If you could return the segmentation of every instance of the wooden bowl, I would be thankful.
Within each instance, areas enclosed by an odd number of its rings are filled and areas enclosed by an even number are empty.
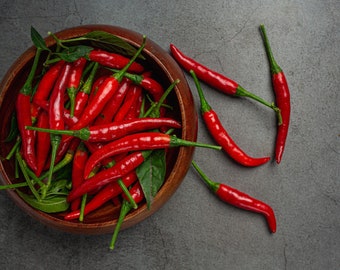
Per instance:
[[[181,69],[169,54],[153,41],[147,38],[147,42],[143,53],[147,64],[157,75],[158,80],[167,88],[175,80],[179,78],[180,82],[175,88],[170,95],[167,102],[173,106],[173,117],[182,123],[182,128],[177,136],[187,140],[196,141],[197,133],[197,116],[192,95],[184,75]],[[24,202],[18,195],[15,190],[7,190],[9,196],[23,211],[44,224],[51,227],[72,233],[91,234],[97,234],[112,233],[117,221],[120,208],[109,203],[86,216],[84,222],[74,221],[67,221],[63,220],[64,213],[52,214],[44,213],[33,208]],[[167,170],[165,182],[154,199],[151,208],[147,209],[146,204],[142,203],[138,208],[127,215],[121,229],[135,225],[154,213],[172,196],[183,180],[190,166],[194,150],[192,147],[170,148],[167,154]],[[2,80],[0,86],[0,113],[1,117],[0,130],[0,156],[5,158],[13,144],[3,142],[9,131],[11,116],[14,110],[16,97],[30,70],[35,52],[35,47],[32,46],[20,56],[10,68]],[[106,25],[87,25],[66,29],[55,34],[60,38],[65,39],[77,37],[96,30],[106,31],[119,37],[136,47],[140,46],[142,39],[142,35],[136,32],[119,27]],[[14,174],[15,168],[14,161],[0,160],[0,181],[5,185],[24,181],[24,179],[15,179]],[[45,40],[48,47],[55,46],[55,40],[48,36]]]

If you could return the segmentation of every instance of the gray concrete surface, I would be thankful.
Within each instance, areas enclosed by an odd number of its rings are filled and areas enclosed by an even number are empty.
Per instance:
[[[72,235],[47,228],[29,217],[12,203],[5,192],[0,192],[0,269],[245,269],[334,270],[340,267],[340,187],[339,183],[340,137],[339,86],[340,2],[335,0],[284,1],[136,1],[83,1],[38,1],[2,0],[0,4],[0,62],[0,74],[1,78],[12,63],[31,43],[29,33],[32,24],[41,34],[83,24],[107,24],[123,26],[145,34],[167,50],[171,42],[198,60],[238,81],[241,85],[268,100],[274,99],[270,83],[268,65],[258,27],[263,22],[266,26],[276,58],[286,73],[291,90],[292,113],[290,131],[282,163],[278,165],[272,162],[258,168],[249,169],[236,165],[225,154],[196,149],[195,159],[210,177],[239,189],[269,203],[274,209],[277,217],[278,229],[276,234],[271,235],[262,216],[234,208],[219,201],[206,189],[193,170],[189,171],[183,183],[175,194],[161,210],[137,226],[121,232],[114,253],[108,250],[110,235],[96,236]],[[256,156],[273,155],[276,130],[274,114],[266,108],[249,100],[226,97],[204,85],[208,98],[232,136],[250,154]],[[212,142],[200,119],[199,126],[199,141]],[[192,79],[187,75],[196,102],[198,98]]]

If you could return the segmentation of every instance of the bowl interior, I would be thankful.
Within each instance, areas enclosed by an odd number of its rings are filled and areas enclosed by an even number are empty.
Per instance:
[[[168,53],[151,40],[147,38],[147,43],[143,52],[144,57],[143,64],[153,71],[153,74],[165,89],[175,80],[180,79],[179,83],[168,97],[167,101],[173,108],[170,116],[181,122],[182,128],[176,135],[181,138],[188,140],[195,141],[197,136],[197,117],[192,96],[183,72]],[[99,209],[87,215],[82,223],[78,221],[66,221],[62,218],[66,213],[47,214],[32,208],[21,199],[14,190],[8,190],[9,195],[21,209],[44,224],[66,231],[76,233],[96,234],[112,232],[121,208],[109,202]],[[18,58],[16,62],[12,65],[0,83],[0,113],[1,117],[0,130],[0,156],[5,157],[11,149],[14,143],[3,143],[9,131],[11,118],[15,108],[15,100],[18,92],[25,81],[30,70],[35,52],[35,48],[31,47]],[[182,181],[190,165],[194,149],[190,147],[180,147],[167,150],[167,165],[166,180],[154,200],[150,209],[147,208],[145,203],[141,203],[138,208],[128,214],[123,224],[122,229],[132,226],[154,213],[167,201],[176,190]],[[100,25],[88,25],[68,29],[55,33],[59,38],[64,39],[77,37],[96,30],[106,31],[119,37],[136,47],[140,46],[142,39],[142,35],[136,32],[116,26]],[[4,185],[24,181],[23,177],[16,180],[14,176],[15,166],[14,161],[0,160],[0,179]],[[56,45],[54,39],[49,37],[44,40],[49,47]]]

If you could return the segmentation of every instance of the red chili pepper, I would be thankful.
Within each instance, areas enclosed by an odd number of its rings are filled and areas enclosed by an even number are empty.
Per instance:
[[[158,82],[149,76],[148,75],[147,73],[141,75],[139,74],[124,73],[126,74],[124,76],[130,80],[135,84],[140,86],[150,94],[155,102],[159,102],[162,97],[164,93],[164,89],[162,85]],[[164,116],[165,113],[165,109],[161,107],[160,110],[160,116]]]
[[[49,69],[44,75],[38,85],[38,87],[33,97],[32,103],[36,105],[36,106],[41,107],[47,111],[48,111],[48,99],[50,94],[59,75],[62,68],[65,63],[65,61],[61,60],[55,64],[49,68]]]
[[[238,146],[230,136],[226,130],[223,126],[218,116],[214,110],[210,106],[205,98],[199,82],[194,71],[189,71],[193,77],[199,94],[201,106],[201,111],[203,119],[207,128],[208,128],[209,132],[214,139],[233,160],[244,166],[252,167],[261,165],[269,161],[270,157],[255,158],[248,155]]]
[[[124,120],[130,120],[135,119],[140,117],[141,112],[141,108],[143,104],[144,96],[141,90],[140,93],[140,94],[132,105],[130,109],[127,113],[124,118]]]
[[[181,124],[175,120],[171,118],[135,118],[137,119],[124,120],[96,126],[92,126],[78,130],[62,130],[44,129],[36,127],[25,127],[28,129],[59,135],[76,136],[84,141],[95,142],[106,142],[110,141],[115,140],[124,136],[142,131],[156,129],[162,126],[166,126],[174,128],[180,128]]]
[[[112,122],[114,115],[116,114],[120,107],[126,95],[131,84],[130,80],[124,78],[121,83],[118,89],[117,90],[105,106],[100,114],[96,119],[94,123],[94,125],[98,125],[105,124]]]
[[[113,250],[117,239],[118,234],[120,230],[122,224],[127,214],[133,209],[131,205],[128,200],[125,197],[121,206],[120,214],[112,237],[110,245],[110,249]],[[138,180],[132,187],[129,192],[136,203],[139,203],[143,201],[145,197],[141,186]]]
[[[178,63],[188,72],[191,70],[193,70],[199,79],[204,82],[216,89],[226,94],[234,96],[247,97],[257,101],[266,106],[274,110],[277,114],[280,122],[280,110],[276,107],[274,103],[270,103],[241,87],[238,83],[215,71],[214,71],[183,54],[179,49],[172,44],[170,44],[170,49],[173,56]]]
[[[63,67],[51,93],[49,111],[49,128],[56,130],[64,130],[64,96],[69,76],[71,69],[71,63],[66,63]],[[49,176],[47,182],[47,186],[51,185],[53,168],[54,166],[58,148],[60,144],[61,140],[60,135],[51,134],[51,159],[50,163]]]
[[[89,155],[87,150],[84,144],[80,143],[76,151],[73,159],[72,170],[72,189],[74,189],[81,185],[82,182],[84,178],[83,177],[84,169]],[[71,210],[73,211],[79,209],[81,201],[79,197],[71,203]]]
[[[116,53],[113,53],[102,50],[98,50],[94,49],[89,53],[88,58],[90,60],[98,63],[106,67],[120,69],[127,65],[130,60],[130,59],[126,57]],[[128,71],[133,72],[139,73],[143,72],[144,68],[140,63],[134,62],[128,69]]]
[[[156,149],[162,149],[171,147],[186,146],[199,147],[203,147],[218,150],[222,147],[202,143],[184,140],[171,135],[166,134],[158,132],[145,132],[124,136],[124,137],[111,142],[105,145],[90,156],[84,173],[84,177],[87,178],[90,173],[96,165],[106,158],[131,151],[151,150]]]
[[[107,185],[103,188],[97,193],[94,196],[86,205],[84,209],[84,216],[90,213],[99,208],[105,203],[109,201],[111,199],[116,197],[122,193],[122,190],[117,182],[114,182]],[[137,175],[136,175],[135,171],[133,171],[123,177],[122,178],[123,183],[128,187],[132,185],[137,179]],[[67,214],[64,218],[66,220],[71,220],[78,219],[80,215],[80,211],[79,209],[71,212]]]
[[[82,182],[80,186],[70,192],[67,198],[68,201],[71,202],[77,198],[94,190],[101,188],[110,183],[115,182],[119,179],[123,177],[127,174],[135,170],[138,166],[144,162],[147,157],[152,151],[137,151],[128,155],[111,167],[107,169],[101,171],[89,178]]]
[[[73,62],[69,77],[69,79],[66,90],[69,98],[70,100],[70,111],[72,117],[74,114],[75,102],[76,94],[78,90],[82,76],[82,73],[87,62],[86,58],[81,57],[80,58]]]
[[[113,120],[114,122],[118,122],[124,120],[125,116],[126,116],[133,105],[139,98],[142,94],[142,88],[136,85],[131,85],[131,87],[125,98],[123,103],[115,115]]]
[[[98,90],[100,86],[110,75],[103,75],[101,76],[94,81],[89,95],[88,98],[87,102],[90,103],[91,103],[95,96],[98,91]]]
[[[290,116],[291,107],[290,100],[290,92],[286,78],[284,73],[274,58],[266,33],[264,25],[259,26],[263,36],[266,51],[270,65],[272,83],[276,98],[277,105],[281,112],[282,119],[282,123],[278,126],[276,142],[275,153],[275,158],[278,165],[281,161],[285,146],[289,128]]]
[[[22,144],[21,149],[22,147],[23,156],[28,166],[35,172],[37,169],[35,147],[35,132],[30,130],[26,130],[26,126],[32,126],[31,105],[31,100],[33,89],[32,84],[34,77],[38,64],[41,53],[41,49],[37,48],[31,69],[29,74],[24,84],[20,90],[16,100],[15,109],[16,107],[16,113],[18,128],[21,138]]]
[[[194,167],[201,177],[201,178],[212,191],[223,201],[236,207],[253,212],[259,213],[265,216],[270,230],[272,233],[276,233],[276,220],[275,215],[273,209],[269,205],[246,194],[236,189],[224,184],[215,182],[208,178],[198,166],[194,161],[192,163]]]
[[[44,169],[44,167],[48,158],[48,155],[50,151],[50,136],[48,133],[38,132],[37,135],[36,147],[37,159],[37,168],[36,175],[39,177]],[[48,128],[49,126],[49,117],[47,112],[45,111],[41,111],[38,116],[37,123],[37,127],[40,128]]]
[[[124,76],[124,74],[127,70],[134,62],[136,58],[137,58],[144,48],[145,44],[145,37],[144,35],[142,44],[136,53],[131,59],[129,63],[121,70],[113,75],[107,78],[100,86],[93,100],[88,105],[84,110],[77,124],[72,129],[79,129],[85,127],[91,123],[100,113],[103,109],[106,104],[110,99],[113,95],[115,91],[119,88],[120,83]]]

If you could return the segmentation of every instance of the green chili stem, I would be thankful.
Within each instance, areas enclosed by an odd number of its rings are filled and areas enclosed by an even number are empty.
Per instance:
[[[208,148],[216,150],[221,150],[222,148],[221,146],[208,144],[197,142],[184,140],[176,137],[175,136],[171,136],[170,142],[170,146],[174,147],[177,146],[184,146],[199,147]]]
[[[20,145],[21,141],[21,137],[19,136],[18,135],[16,143],[14,145],[11,150],[8,154],[5,159],[8,160],[10,160],[15,153],[18,148]]]
[[[0,185],[0,190],[10,189],[14,189],[22,187],[27,187],[28,185],[28,183],[26,182],[23,182],[19,183],[4,185]]]
[[[87,198],[87,194],[84,194],[82,197],[81,205],[80,208],[80,212],[79,221],[82,222],[83,222],[84,218],[84,212],[86,204]]]
[[[41,198],[37,191],[34,187],[32,182],[28,174],[27,175],[26,167],[25,163],[20,154],[18,150],[16,153],[16,157],[18,161],[18,164],[21,170],[28,185],[31,191],[35,198],[39,201],[41,201]]]
[[[124,75],[129,68],[134,62],[136,60],[143,50],[146,44],[146,37],[147,36],[143,35],[143,40],[141,45],[133,56],[130,60],[127,65],[126,65],[119,71],[113,75],[120,83],[123,78],[124,78]]]
[[[192,163],[193,167],[194,167],[201,177],[201,178],[206,185],[207,185],[215,194],[218,189],[220,184],[213,181],[209,178],[208,177],[200,168],[193,160]]]
[[[64,135],[76,137],[81,139],[82,140],[86,141],[88,140],[90,136],[90,132],[88,128],[84,128],[77,130],[58,130],[54,129],[40,128],[32,126],[26,126],[25,128],[29,130],[33,130],[41,132],[46,132],[55,135]]]
[[[116,225],[114,231],[110,244],[110,249],[113,250],[120,230],[122,224],[126,215],[132,210],[132,206],[130,204],[127,200],[123,200],[121,207],[120,214]]]
[[[190,70],[190,74],[191,74],[193,78],[199,95],[201,106],[201,111],[202,113],[209,112],[211,109],[211,107],[207,101],[203,93],[203,91],[200,84],[198,79],[194,71],[192,70]]]

